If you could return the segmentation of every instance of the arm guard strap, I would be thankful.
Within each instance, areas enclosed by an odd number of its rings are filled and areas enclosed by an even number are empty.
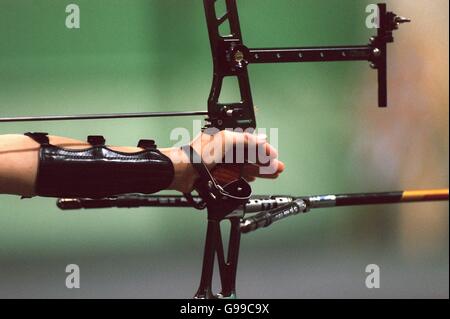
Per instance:
[[[105,146],[105,139],[100,136],[91,136],[87,139],[92,148],[77,150],[69,150],[50,144],[46,133],[26,133],[25,135],[30,137],[40,144],[38,172],[35,191],[38,196],[51,197],[78,197],[97,198],[130,193],[152,194],[168,188],[172,182],[174,175],[174,168],[170,159],[159,151],[153,141],[146,140],[140,141],[139,146],[145,150],[135,153],[125,153],[114,151]]]

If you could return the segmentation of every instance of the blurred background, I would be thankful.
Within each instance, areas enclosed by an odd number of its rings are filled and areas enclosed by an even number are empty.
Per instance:
[[[255,193],[299,195],[448,187],[449,175],[448,0],[387,1],[390,9],[414,20],[395,33],[396,43],[389,46],[389,109],[377,109],[376,73],[364,62],[316,64],[253,65],[250,72],[259,128],[279,128],[279,154],[288,168],[276,182],[259,181],[254,185]],[[202,0],[58,0],[0,0],[0,116],[156,111],[177,111],[205,109],[212,78],[212,66]],[[64,213],[58,210],[53,199],[38,198],[25,200],[12,196],[0,196],[0,298],[191,298],[196,291],[199,279],[206,224],[206,215],[189,209],[114,209]],[[449,242],[448,203],[418,204],[320,210],[243,237],[238,272],[238,298],[449,298]],[[365,44],[374,31],[365,28],[367,0],[240,0],[239,9],[245,43],[251,47]],[[112,145],[135,145],[140,138],[153,138],[162,146],[170,146],[169,133],[175,127],[192,128],[192,118],[154,119],[0,124],[0,134],[40,131],[84,140],[87,135],[104,135]],[[65,287],[65,266],[78,263],[81,270],[81,288],[70,290]],[[365,266],[373,263],[381,267],[381,289],[365,288]],[[81,29],[65,28],[66,7],[71,2],[78,4],[81,11]]]

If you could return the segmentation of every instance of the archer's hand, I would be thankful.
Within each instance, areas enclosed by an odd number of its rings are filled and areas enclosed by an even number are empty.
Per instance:
[[[212,135],[203,132],[191,142],[191,145],[202,158],[202,160],[207,166],[219,183],[225,184],[235,180],[241,177],[245,178],[248,182],[254,182],[257,178],[274,179],[278,177],[285,167],[284,163],[278,160],[278,153],[276,149],[267,142],[267,137],[248,133],[239,133],[228,131],[222,131]],[[175,176],[170,188],[185,193],[191,192],[198,177],[198,174],[190,163],[187,155],[179,148],[161,150],[166,155],[172,160],[175,170]]]

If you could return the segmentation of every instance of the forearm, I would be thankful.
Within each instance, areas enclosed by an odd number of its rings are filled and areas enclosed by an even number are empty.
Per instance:
[[[0,193],[27,196],[36,196],[36,183],[39,164],[39,156],[40,145],[29,137],[22,135],[0,135]],[[86,149],[92,147],[86,142],[68,138],[56,136],[49,136],[50,140],[50,144],[64,148],[73,150],[78,149]],[[189,171],[182,165],[174,165],[174,177],[169,189],[182,190],[181,182]],[[121,147],[112,147],[111,145],[110,149],[125,153],[133,153],[142,151],[142,148],[125,146]],[[161,149],[160,151],[174,162],[174,157],[183,155],[172,149]]]

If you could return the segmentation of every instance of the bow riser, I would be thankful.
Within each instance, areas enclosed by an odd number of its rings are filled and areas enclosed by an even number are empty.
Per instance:
[[[239,18],[237,9],[236,0],[224,0],[226,4],[226,11],[223,15],[219,16],[216,9],[216,0],[204,0],[204,5],[213,60],[213,67],[214,69],[212,87],[208,100],[209,126],[220,130],[242,128],[240,129],[256,128],[256,122],[251,91],[248,73],[246,65],[237,65],[233,62],[239,55],[239,48],[243,47]],[[241,100],[233,103],[222,104],[219,101],[222,89],[223,83],[225,77],[235,77],[239,86]],[[221,24],[229,24],[230,34],[224,35],[221,34]]]

